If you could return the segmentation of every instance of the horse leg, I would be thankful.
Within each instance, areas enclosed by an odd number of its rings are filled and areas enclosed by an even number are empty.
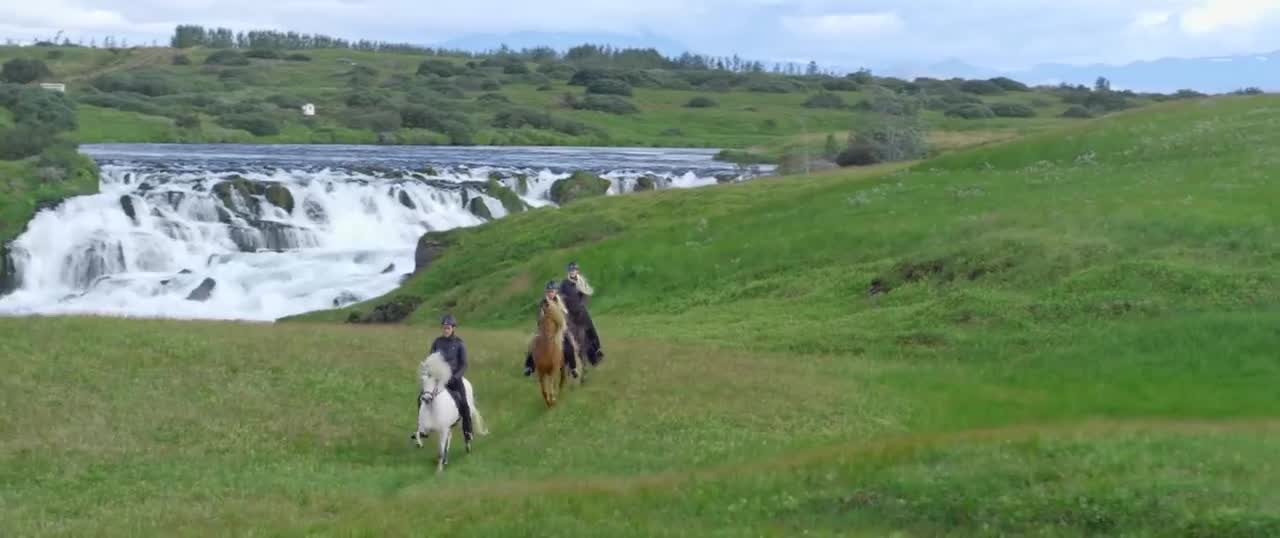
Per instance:
[[[451,428],[446,428],[441,432],[438,446],[437,467],[437,473],[443,472],[447,459],[449,443],[451,435]]]
[[[548,375],[542,372],[539,372],[539,383],[545,406],[549,408],[555,405],[548,390]]]

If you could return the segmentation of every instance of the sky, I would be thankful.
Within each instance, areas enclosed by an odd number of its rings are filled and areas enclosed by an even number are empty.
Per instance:
[[[469,0],[461,3],[413,0],[0,0],[0,39],[50,38],[60,30],[74,41],[111,35],[134,44],[165,43],[176,24],[190,23],[240,29],[271,28],[346,37],[431,44],[473,33],[496,34],[525,31],[655,34],[702,53],[740,56],[768,61],[817,61],[824,65],[849,68],[933,63],[953,59],[988,68],[1021,69],[1040,63],[1123,63],[1167,57],[1195,57],[1280,51],[1280,0],[597,0]]]

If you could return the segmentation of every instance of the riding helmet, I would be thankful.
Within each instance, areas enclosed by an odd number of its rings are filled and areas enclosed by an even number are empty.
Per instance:
[[[578,265],[575,261],[571,261],[567,266],[567,271],[571,271],[578,270]]]
[[[457,325],[455,318],[452,314],[447,314],[442,318],[441,325],[444,326],[451,326],[456,327]]]
[[[559,289],[555,280],[550,280],[546,283],[545,288],[545,290],[554,290]]]

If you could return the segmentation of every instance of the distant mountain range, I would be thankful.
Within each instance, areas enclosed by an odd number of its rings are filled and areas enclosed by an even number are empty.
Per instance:
[[[1045,63],[1023,70],[1008,71],[981,67],[956,59],[930,64],[900,64],[892,66],[868,66],[875,74],[912,78],[919,76],[977,78],[1007,77],[1032,85],[1062,83],[1092,85],[1099,76],[1107,77],[1113,88],[1170,93],[1185,88],[1207,93],[1224,93],[1247,87],[1257,87],[1267,91],[1280,91],[1280,50],[1270,53],[1230,56],[1190,58],[1168,58],[1117,65],[1096,64],[1080,65]],[[668,56],[677,56],[690,50],[681,43],[652,34],[529,32],[502,34],[473,34],[431,44],[435,46],[481,52],[496,49],[503,44],[514,49],[548,46],[563,51],[573,46],[587,43],[627,48],[654,48]],[[762,57],[752,58],[773,65],[773,59]],[[858,67],[844,66],[836,71],[855,71]]]
[[[1171,92],[1181,89],[1192,89],[1207,93],[1224,93],[1247,87],[1256,87],[1269,91],[1280,91],[1280,51],[1270,53],[1230,56],[1191,58],[1168,58],[1117,65],[1096,64],[1086,65],[1072,65],[1057,63],[1040,64],[1029,69],[1017,71],[1004,71],[978,67],[959,60],[952,60],[921,67],[902,64],[878,73],[908,78],[919,76],[981,78],[1004,76],[1033,85],[1066,83],[1092,85],[1099,76],[1106,77],[1115,89],[1127,89],[1138,91]]]
[[[634,35],[611,33],[583,33],[537,32],[530,31],[499,34],[471,34],[431,44],[430,46],[479,52],[495,50],[504,44],[513,49],[532,48],[542,46],[548,46],[562,52],[571,47],[584,44],[609,45],[620,48],[653,48],[666,56],[677,56],[687,51],[688,47],[672,40],[648,33]]]

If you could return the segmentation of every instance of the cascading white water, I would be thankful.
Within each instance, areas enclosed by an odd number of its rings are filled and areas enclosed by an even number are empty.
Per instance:
[[[414,267],[414,247],[422,233],[484,223],[473,204],[481,203],[493,219],[508,214],[502,202],[488,193],[486,183],[492,177],[517,193],[530,206],[550,205],[547,194],[554,182],[569,175],[569,171],[489,166],[445,165],[415,172],[403,167],[390,174],[356,167],[268,166],[240,162],[163,164],[125,158],[104,162],[99,194],[70,198],[54,209],[40,212],[9,248],[18,284],[14,293],[0,298],[0,315],[80,313],[153,317],[265,320],[348,304],[391,292]],[[712,174],[686,170],[639,172],[634,169],[600,170],[611,183],[610,195],[633,191],[638,177],[649,175],[660,188],[696,187],[718,182]]]

